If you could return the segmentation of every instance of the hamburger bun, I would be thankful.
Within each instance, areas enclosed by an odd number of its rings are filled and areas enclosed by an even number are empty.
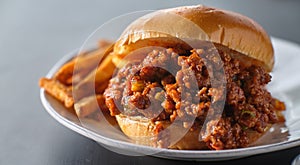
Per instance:
[[[188,44],[184,40],[194,40],[207,41],[219,44],[241,53],[247,56],[262,62],[264,67],[268,72],[272,71],[274,64],[274,50],[270,38],[263,28],[257,23],[251,19],[240,14],[225,10],[198,5],[199,6],[187,6],[161,10],[149,14],[139,18],[127,27],[117,42],[114,47],[114,54],[116,55],[114,60],[116,64],[129,53],[135,50],[143,47],[154,46],[170,47],[179,46],[184,48],[188,48]]]
[[[173,134],[163,133],[163,131],[171,125],[173,126],[172,131],[180,133],[183,129],[182,125],[178,124],[173,124],[168,121],[159,121],[153,122],[149,119],[144,117],[136,116],[128,116],[121,114],[116,115],[116,119],[123,133],[131,139],[137,144],[149,146],[154,147],[174,149],[185,150],[200,150],[209,149],[204,141],[199,140],[200,131],[202,127],[197,127],[193,130],[188,130],[182,135],[178,135],[183,137],[176,138],[171,136],[175,136],[178,134]],[[247,136],[249,140],[250,145],[260,138],[265,133],[259,133],[255,131],[251,130],[246,130]],[[268,125],[264,132],[268,131],[271,126],[272,125]],[[171,139],[176,139],[173,141],[169,140]],[[164,134],[162,137],[161,133]]]

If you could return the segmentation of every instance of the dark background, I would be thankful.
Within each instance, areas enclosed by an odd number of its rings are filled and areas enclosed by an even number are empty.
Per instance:
[[[46,74],[51,67],[65,54],[80,46],[90,33],[105,22],[119,15],[139,10],[159,9],[184,5],[205,4],[239,12],[252,18],[258,22],[273,36],[300,43],[300,34],[298,30],[300,25],[300,1],[296,0],[205,0],[201,1],[183,0],[153,0],[149,1],[133,0],[112,0],[108,1],[84,0],[18,0],[0,0],[0,118],[0,164],[6,165],[21,164],[39,165],[43,164],[56,165],[101,164],[220,164],[267,163],[290,164],[291,160],[300,152],[300,147],[273,153],[259,155],[231,161],[209,163],[201,162],[185,162],[168,160],[150,157],[130,157],[117,154],[107,150],[96,143],[66,128],[53,119],[42,107],[39,97],[38,79]]]

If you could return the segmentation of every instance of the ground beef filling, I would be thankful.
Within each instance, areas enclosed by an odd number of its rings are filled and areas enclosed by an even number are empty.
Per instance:
[[[106,98],[106,104],[113,116],[121,113],[134,116],[142,116],[153,119],[153,121],[164,120],[174,121],[175,119],[182,121],[183,126],[190,125],[186,123],[197,121],[206,130],[202,134],[203,141],[206,142],[208,147],[212,149],[228,149],[233,148],[246,147],[249,143],[245,130],[251,129],[262,133],[268,125],[279,121],[276,112],[276,105],[279,101],[272,97],[265,87],[267,83],[271,81],[271,77],[262,67],[254,65],[244,65],[241,61],[236,58],[232,58],[237,52],[228,49],[212,47],[214,48],[193,49],[188,55],[179,55],[171,49],[161,50],[154,50],[148,54],[145,58],[140,61],[132,62],[121,69],[117,73],[111,80],[104,94]]]

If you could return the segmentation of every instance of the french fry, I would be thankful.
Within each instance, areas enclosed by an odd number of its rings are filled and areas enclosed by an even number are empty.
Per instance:
[[[108,41],[102,39],[101,44],[99,42],[99,49],[85,53],[83,53],[79,55],[61,67],[57,72],[54,77],[56,79],[62,83],[66,85],[71,85],[72,83],[76,84],[77,83],[83,78],[91,71],[96,68],[101,61],[108,55],[104,53],[106,52],[106,50],[111,47],[112,43]]]
[[[112,62],[113,55],[111,54],[114,45],[110,41],[102,40],[98,42],[99,49],[85,53],[74,58],[62,66],[57,72],[51,79],[47,78],[41,78],[39,82],[40,87],[45,89],[45,91],[51,95],[64,104],[65,107],[69,109],[72,108],[76,113],[78,117],[97,118],[97,111],[100,107],[101,111],[106,111],[108,110],[105,104],[105,100],[103,95],[102,95],[107,86],[116,66]]]
[[[102,48],[94,51],[84,56],[88,56],[86,57],[82,57],[82,60],[81,58],[76,60],[76,62],[73,75],[73,84],[77,84],[78,83],[92,71],[96,69],[101,62],[108,56],[108,55],[109,54],[104,52],[111,47],[107,46],[104,48]]]
[[[81,81],[76,85],[74,86],[73,90],[75,93],[76,100],[80,99],[84,97],[94,93],[98,89],[102,89],[100,88],[104,86],[101,84],[105,84],[105,86],[107,85],[108,81],[112,76],[113,73],[115,69],[115,65],[112,62],[112,55],[108,55],[102,62],[99,66],[98,68],[93,71],[88,75]]]
[[[72,77],[74,69],[74,59],[70,61],[62,66],[58,71],[54,77],[56,79],[65,85],[68,85],[72,83]]]
[[[112,45],[112,42],[111,41],[102,39],[103,40],[99,40],[98,43],[98,47],[101,48],[106,47]]]
[[[74,108],[76,113],[78,117],[86,117],[90,115],[96,111],[99,110],[103,111],[107,111],[108,110],[106,106],[105,105],[105,99],[103,95],[94,95],[96,96],[92,96],[86,97],[82,99],[76,103],[74,104]]]
[[[95,83],[101,83],[108,80],[109,79],[110,79],[115,70],[116,67],[115,66],[113,62],[112,61],[113,55],[110,55],[105,59],[104,60],[97,69],[95,75]]]
[[[69,88],[62,84],[58,81],[53,79],[43,78],[41,78],[39,82],[40,87],[44,88],[47,92],[58,100],[64,103],[65,107],[69,108],[73,106],[74,102],[74,100],[72,96],[72,90],[69,86]]]
[[[115,67],[111,61],[111,56],[108,56],[100,65],[96,70],[92,72],[79,83],[76,85],[75,85],[73,89],[76,100],[80,99],[84,97],[95,93],[95,90],[98,94],[99,93],[105,89],[102,89],[107,87],[108,81],[111,77],[113,73]]]

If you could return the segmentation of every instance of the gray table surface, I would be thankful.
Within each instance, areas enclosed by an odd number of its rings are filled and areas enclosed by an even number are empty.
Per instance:
[[[201,3],[239,12],[252,18],[258,22],[273,36],[300,43],[300,0],[294,0],[206,0],[201,1],[185,0],[154,0],[150,1],[130,0],[123,1],[119,0],[101,1],[91,0],[87,1],[79,0],[26,0],[22,1],[6,0],[0,0],[0,112],[0,165],[26,164],[37,165],[46,164],[50,165],[104,164],[213,164],[217,163],[182,162],[149,157],[130,157],[117,154],[107,150],[96,143],[66,128],[53,119],[42,107],[39,97],[38,79],[46,74],[49,69],[65,54],[81,45],[88,35],[99,26],[112,18],[128,12],[140,10],[156,9]],[[289,164],[294,156],[300,153],[300,146],[291,149],[232,161],[218,162],[225,164],[235,164],[264,162],[268,163]]]

